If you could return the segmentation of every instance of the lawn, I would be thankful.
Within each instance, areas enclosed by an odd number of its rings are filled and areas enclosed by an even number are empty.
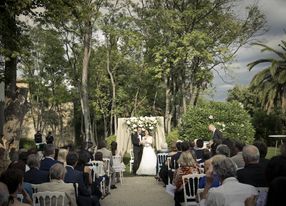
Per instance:
[[[266,158],[269,159],[271,159],[274,155],[275,157],[275,147],[268,147],[268,152]],[[279,146],[276,151],[276,155],[279,155],[280,153]]]

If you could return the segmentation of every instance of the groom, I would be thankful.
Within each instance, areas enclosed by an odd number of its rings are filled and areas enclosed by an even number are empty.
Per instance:
[[[132,144],[133,144],[134,162],[132,170],[134,175],[136,175],[136,172],[139,167],[141,160],[143,149],[143,145],[141,144],[140,143],[142,139],[143,135],[142,134],[142,128],[138,127],[136,132],[132,133],[131,138]]]

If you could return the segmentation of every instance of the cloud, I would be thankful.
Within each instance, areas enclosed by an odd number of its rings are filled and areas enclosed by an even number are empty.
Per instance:
[[[220,75],[214,73],[214,79],[213,84],[215,91],[211,99],[218,101],[224,101],[227,96],[227,90],[231,89],[235,85],[248,85],[255,74],[260,71],[268,65],[266,64],[261,64],[255,67],[250,71],[248,69],[246,65],[256,60],[263,58],[278,58],[275,54],[271,52],[261,52],[261,47],[253,45],[247,45],[241,48],[240,48],[236,56],[236,60],[227,66],[229,71],[226,73],[219,69]],[[262,12],[266,15],[267,25],[269,27],[269,31],[260,36],[256,36],[255,40],[260,42],[275,49],[281,50],[278,45],[283,38],[284,40],[286,35],[283,29],[286,29],[286,23],[285,19],[286,9],[286,0],[259,0],[258,5]],[[258,1],[256,0],[242,0],[238,6],[242,10],[247,6]],[[243,15],[242,11],[239,15]],[[222,77],[225,81],[221,80]]]

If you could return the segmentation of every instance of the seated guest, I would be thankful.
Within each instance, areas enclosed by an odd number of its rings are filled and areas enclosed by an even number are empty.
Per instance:
[[[38,155],[32,154],[28,156],[28,158],[27,163],[30,168],[30,170],[26,172],[25,171],[24,177],[24,181],[33,184],[40,184],[45,182],[49,182],[49,173],[50,172],[46,171],[39,170],[40,165],[40,161],[38,157]]]
[[[63,164],[65,167],[66,163],[66,157],[68,153],[68,150],[66,149],[61,148],[60,150],[59,148],[57,160]]]
[[[198,139],[196,142],[196,144],[194,148],[195,153],[197,161],[199,162],[197,163],[201,163],[204,162],[203,155],[203,149],[204,143],[202,139]]]
[[[268,161],[270,160],[266,159],[267,151],[268,150],[267,146],[264,142],[260,141],[256,141],[252,144],[258,148],[260,155],[259,164],[264,168],[266,168],[268,163],[270,162]]]
[[[176,154],[177,152],[176,142],[173,142],[171,145],[171,151],[169,151],[168,156],[170,156],[170,157]]]
[[[117,187],[115,185],[115,172],[113,168],[112,169],[113,163],[112,155],[111,151],[106,148],[106,141],[101,141],[100,143],[99,141],[98,148],[97,152],[101,152],[103,156],[103,158],[109,159],[110,161],[109,170],[110,175],[111,173],[111,189],[116,189]]]
[[[13,169],[20,170],[23,176],[25,172],[25,163],[21,160],[14,162],[9,165],[8,169]],[[30,197],[32,197],[33,191],[32,192],[32,187],[30,183],[23,181],[23,182],[22,186],[24,190],[28,193]],[[26,202],[27,204],[27,202],[24,198],[24,202]]]
[[[9,196],[9,192],[7,187],[6,184],[5,184],[2,182],[0,182],[0,206],[7,206],[8,204]]]
[[[176,143],[177,153],[172,156],[171,159],[171,164],[170,164],[172,169],[177,169],[178,167],[177,161],[179,158],[182,152],[182,142],[179,141]]]
[[[246,199],[252,195],[257,195],[257,191],[255,187],[245,184],[237,182],[239,181],[235,177],[237,168],[234,162],[230,158],[226,158],[219,161],[212,165],[213,167],[213,171],[209,171],[206,175],[206,185],[202,194],[200,205],[215,206],[243,205]],[[213,175],[214,173],[218,175],[222,184],[222,185],[216,188],[211,188],[213,180]]]
[[[238,141],[235,141],[234,146],[235,146],[235,150],[236,154],[230,158],[235,162],[233,163],[236,163],[238,169],[240,169],[244,167],[245,165],[245,164],[242,154],[243,147],[245,146],[244,144]]]
[[[9,199],[9,206],[27,206],[32,204],[32,201],[29,195],[23,188],[23,171],[22,171],[18,169],[7,169],[1,176],[0,181],[6,184],[8,188],[10,196]],[[26,200],[28,204],[24,203],[22,203],[17,199],[17,195],[18,193],[22,194],[25,200]]]
[[[244,168],[237,171],[237,178],[239,182],[252,185],[256,187],[266,187],[267,185],[266,179],[265,176],[265,170],[259,163],[259,152],[257,148],[253,145],[246,145],[243,149],[242,153],[245,164]]]
[[[199,170],[197,164],[192,155],[189,151],[185,151],[183,152],[182,152],[179,159],[178,158],[178,163],[180,166],[176,171],[174,175],[173,183],[176,187],[176,190],[174,195],[175,205],[176,206],[180,206],[181,204],[184,200],[183,183],[182,178],[183,175],[194,174],[198,174],[199,172]]]
[[[226,155],[224,156],[229,157],[230,157],[230,150],[228,146],[224,144],[221,144],[217,146],[216,150],[216,154]]]
[[[74,169],[74,168],[77,163],[78,159],[78,154],[74,152],[69,152],[66,157],[66,172],[64,180],[64,182],[69,183],[78,183],[78,190],[79,194],[78,199],[78,204],[87,206],[90,205],[96,205],[96,206],[100,205],[99,200],[95,197],[91,195],[91,191],[89,191],[88,186],[84,184],[83,176],[83,172],[78,171]]]
[[[77,204],[76,202],[75,189],[72,183],[64,183],[64,179],[66,170],[65,170],[64,166],[60,163],[57,163],[52,166],[51,167],[49,173],[50,171],[50,182],[44,183],[37,185],[38,192],[52,191],[55,192],[65,192],[65,203],[67,203],[66,205],[72,206],[76,206]],[[54,205],[56,204],[51,204]]]
[[[45,144],[44,151],[44,157],[41,161],[40,166],[40,170],[49,171],[51,167],[52,166],[57,163],[61,163],[60,162],[54,159],[55,153],[55,146],[51,144],[47,144],[46,146]]]
[[[227,158],[226,157],[225,155],[216,155],[214,156],[208,160],[206,160],[205,165],[205,173],[208,173],[213,171],[213,166],[211,165],[216,164],[223,159]],[[220,181],[219,177],[215,174],[214,173],[213,181],[211,187],[218,187],[220,185]],[[205,176],[201,178],[200,177],[199,184],[199,188],[204,188],[206,184],[206,176]]]
[[[276,177],[271,183],[269,187],[267,199],[266,204],[266,206],[280,206],[285,205],[285,200],[286,192],[285,187],[286,189],[286,177]]]

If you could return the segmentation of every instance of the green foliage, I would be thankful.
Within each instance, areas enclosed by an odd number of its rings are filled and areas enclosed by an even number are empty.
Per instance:
[[[173,143],[180,139],[179,129],[176,128],[174,129],[170,132],[166,138],[166,142],[167,142],[169,149]]]
[[[36,146],[36,145],[33,139],[23,138],[21,138],[19,144],[19,148],[23,148],[27,149],[27,150],[31,148],[35,148]]]
[[[284,134],[286,131],[286,126],[285,128],[284,122],[286,122],[286,117],[280,112],[282,111],[276,111],[269,114],[266,112],[262,110],[256,110],[254,114],[252,120],[253,125],[255,128],[256,133],[255,134],[255,139],[263,139],[269,145],[275,145],[275,139],[267,137],[269,136],[267,135],[280,134]]]
[[[208,125],[213,124],[222,132],[224,137],[232,139],[238,139],[246,143],[252,143],[254,135],[254,131],[249,114],[247,112],[243,107],[241,103],[234,101],[232,102],[212,102],[202,103],[194,107],[190,107],[184,117],[180,131],[180,133],[185,140],[193,140],[197,138],[201,138],[205,140],[209,140],[212,135],[208,131]]]
[[[261,51],[264,52],[266,51],[275,54],[276,57],[274,58],[271,57],[257,60],[248,64],[249,70],[252,70],[256,66],[262,64],[267,64],[266,68],[256,74],[253,78],[250,84],[250,89],[258,94],[258,97],[263,107],[263,109],[269,113],[277,109],[281,109],[284,114],[286,111],[286,71],[286,41],[282,40],[279,46],[283,50],[279,51],[274,49],[266,45],[258,43],[253,44],[262,47]]]
[[[116,141],[116,136],[114,135],[112,135],[106,138],[107,147],[110,148],[111,148],[111,143],[114,141]]]
[[[261,105],[260,104],[257,97],[257,94],[256,94],[247,87],[237,86],[237,85],[232,88],[233,89],[228,90],[228,94],[227,101],[229,102],[233,101],[237,101],[243,104],[244,109],[248,111],[251,116],[257,108]]]

